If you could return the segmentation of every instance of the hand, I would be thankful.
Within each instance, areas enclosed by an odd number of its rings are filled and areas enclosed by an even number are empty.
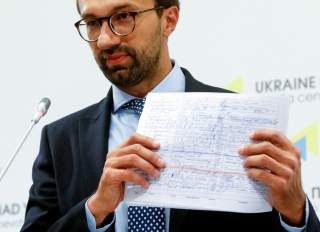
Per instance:
[[[293,226],[298,226],[303,222],[304,218],[303,219],[306,198],[301,183],[301,172],[300,153],[297,147],[291,142],[281,133],[272,129],[264,129],[256,131],[250,135],[250,139],[259,142],[254,144],[246,145],[239,150],[240,155],[246,156],[244,167],[247,168],[247,173],[250,178],[262,182],[267,186],[269,199],[270,203],[277,211],[281,213],[287,223]]]
[[[96,220],[97,226],[99,226],[107,216],[115,210],[124,197],[124,186],[125,182],[131,182],[144,187],[144,188],[148,188],[149,184],[145,178],[132,170],[133,168],[137,168],[143,171],[148,175],[157,178],[160,176],[160,169],[165,167],[165,163],[153,150],[160,148],[160,144],[148,137],[136,133],[129,138],[126,142],[119,146],[108,154],[107,157],[97,191],[88,201],[88,206]]]

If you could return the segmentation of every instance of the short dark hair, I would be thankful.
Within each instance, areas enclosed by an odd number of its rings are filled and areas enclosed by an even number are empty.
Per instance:
[[[179,10],[180,8],[180,4],[179,0],[153,0],[155,1],[155,5],[156,7],[161,6],[165,8],[170,8],[168,7],[174,6],[178,7]],[[78,13],[80,14],[80,11],[79,0],[76,0]],[[161,14],[162,14],[161,10],[160,13]]]
[[[155,2],[156,7],[161,6],[165,7],[163,8],[168,8],[172,6],[174,6],[178,7],[179,10],[180,8],[180,4],[179,0],[154,0]]]

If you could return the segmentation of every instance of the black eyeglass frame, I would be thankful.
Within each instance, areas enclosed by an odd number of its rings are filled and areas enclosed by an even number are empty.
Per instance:
[[[109,16],[96,18],[83,18],[76,22],[74,25],[76,28],[79,34],[82,39],[88,42],[94,42],[98,41],[99,37],[97,39],[93,40],[89,40],[83,37],[80,30],[80,24],[84,21],[90,19],[95,20],[99,23],[100,27],[102,26],[102,22],[106,20],[108,21],[108,24],[111,30],[115,35],[122,36],[126,36],[133,32],[135,30],[136,24],[136,17],[139,13],[140,14],[154,10],[156,10],[156,11],[164,9],[163,5],[158,7],[156,7],[138,11],[123,11],[117,12]],[[131,31],[125,34],[118,33],[114,28],[114,27],[112,24],[112,18],[123,13],[131,14],[129,15],[134,19],[134,23],[133,27]]]

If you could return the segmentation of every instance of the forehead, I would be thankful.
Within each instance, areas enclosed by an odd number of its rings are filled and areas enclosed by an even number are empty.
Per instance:
[[[79,7],[81,15],[106,15],[115,11],[117,11],[123,9],[135,8],[138,9],[149,7],[153,7],[154,5],[154,0],[78,0]]]

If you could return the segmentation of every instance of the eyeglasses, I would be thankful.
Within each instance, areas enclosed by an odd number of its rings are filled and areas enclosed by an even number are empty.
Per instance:
[[[125,36],[133,32],[135,28],[135,19],[137,15],[143,13],[154,10],[159,10],[163,8],[162,6],[157,7],[139,11],[129,12],[118,12],[112,15],[107,17],[95,18],[86,18],[82,19],[75,23],[75,27],[76,27],[80,35],[85,41],[89,42],[93,42],[97,41],[100,35],[101,31],[101,27],[104,20],[107,20],[110,28],[113,33],[120,36]]]

